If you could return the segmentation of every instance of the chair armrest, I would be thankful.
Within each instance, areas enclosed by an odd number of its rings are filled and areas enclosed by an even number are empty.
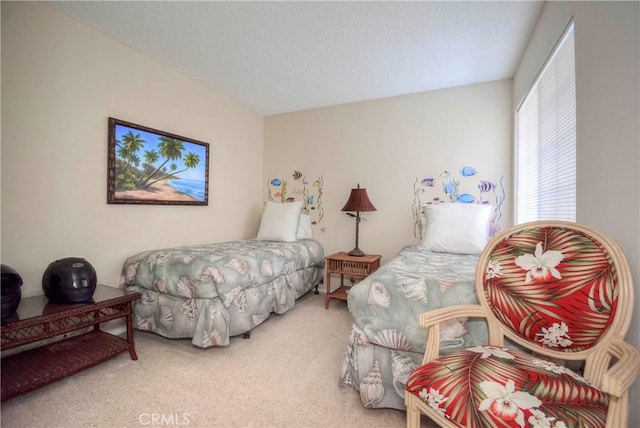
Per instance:
[[[419,321],[420,327],[428,328],[446,321],[458,318],[471,317],[488,317],[486,310],[481,305],[455,305],[434,310],[422,313],[419,316]]]
[[[471,317],[480,317],[487,318],[488,315],[485,309],[479,305],[456,305],[422,313],[419,316],[419,323],[420,327],[428,329],[428,334],[425,351],[422,363],[423,364],[438,357],[440,350],[440,323],[458,318]]]
[[[608,346],[608,351],[619,360],[605,372],[602,378],[602,390],[607,393],[617,397],[622,396],[630,387],[640,373],[640,353],[633,347],[620,339],[613,339]]]

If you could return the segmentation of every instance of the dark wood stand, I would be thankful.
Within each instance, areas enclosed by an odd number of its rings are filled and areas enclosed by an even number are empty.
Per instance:
[[[364,278],[368,276],[379,268],[381,256],[366,254],[363,256],[351,256],[345,252],[339,252],[326,257],[326,284],[327,282],[325,309],[329,309],[330,299],[334,299],[347,300],[349,290],[350,286],[344,284],[344,275],[348,275],[354,277]],[[340,274],[340,286],[335,290],[331,290],[331,274]]]
[[[137,360],[134,344],[132,325],[132,302],[140,298],[140,293],[124,291],[120,289],[98,285],[91,302],[75,304],[53,304],[44,296],[30,297],[22,300],[15,316],[2,322],[0,329],[1,348],[3,352],[8,350],[59,336],[63,339],[7,356],[2,358],[1,383],[1,400],[5,400],[46,385],[105,361],[127,350],[132,360]],[[126,317],[127,340],[100,330],[100,323]],[[84,329],[94,327],[89,332],[65,337],[70,333]]]

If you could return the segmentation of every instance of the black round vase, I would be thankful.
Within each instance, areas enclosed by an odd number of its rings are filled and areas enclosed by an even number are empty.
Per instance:
[[[79,303],[91,301],[97,282],[97,277],[95,269],[85,258],[70,257],[51,262],[43,274],[42,285],[44,293],[49,300],[56,303]]]
[[[21,288],[23,281],[19,274],[14,269],[7,265],[3,264],[1,266],[1,306],[0,310],[2,321],[15,315],[21,299]]]

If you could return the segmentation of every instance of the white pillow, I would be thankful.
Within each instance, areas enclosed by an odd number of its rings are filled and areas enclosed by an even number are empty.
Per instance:
[[[311,219],[309,215],[305,214],[301,214],[299,219],[296,236],[298,240],[305,239],[312,239],[312,232]]]
[[[421,247],[431,251],[464,254],[480,254],[488,240],[488,230],[492,207],[487,204],[447,203],[441,203],[436,205],[430,205],[423,207],[426,219],[426,227],[424,231]]]
[[[298,224],[302,206],[302,202],[278,203],[267,201],[262,217],[258,234],[256,239],[261,240],[291,242],[296,241],[296,233],[298,228]]]

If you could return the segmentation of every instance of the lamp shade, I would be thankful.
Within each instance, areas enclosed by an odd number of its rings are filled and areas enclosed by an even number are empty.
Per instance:
[[[361,220],[360,212],[367,212],[376,211],[376,209],[369,199],[365,188],[360,188],[358,183],[357,188],[351,190],[349,198],[342,211],[352,212],[356,212],[356,215],[348,214],[356,218],[356,233],[355,248],[348,253],[351,256],[360,257],[366,254],[358,247],[359,237],[359,224]]]
[[[348,200],[345,205],[342,209],[342,211],[359,212],[367,212],[376,211],[375,206],[371,202],[368,197],[366,189],[362,188],[361,189],[358,184],[358,188],[352,189]]]

